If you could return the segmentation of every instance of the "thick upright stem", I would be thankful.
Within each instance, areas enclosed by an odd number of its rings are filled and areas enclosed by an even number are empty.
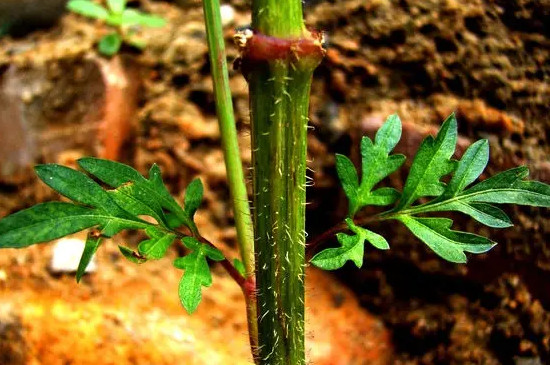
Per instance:
[[[254,205],[253,216],[255,234],[256,272],[256,283],[258,314],[259,364],[274,365],[305,365],[304,334],[304,277],[305,255],[305,198],[307,130],[310,86],[312,74],[322,55],[321,43],[303,27],[301,0],[256,0],[253,4],[253,27],[254,32],[243,52],[243,72],[249,82],[252,132]]]

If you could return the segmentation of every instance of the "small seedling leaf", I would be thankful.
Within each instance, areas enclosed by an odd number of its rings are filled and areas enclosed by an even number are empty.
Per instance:
[[[107,0],[107,5],[111,12],[116,13],[121,13],[125,10],[127,1],[125,0]]]
[[[111,33],[102,37],[98,45],[98,49],[100,53],[106,56],[110,57],[118,53],[122,44],[122,39],[118,33]]]
[[[153,15],[146,14],[142,12],[138,11],[134,9],[126,9],[123,13],[121,19],[122,25],[132,26],[133,25],[139,25],[147,27],[158,28],[162,27],[166,25],[166,20],[161,17]]]
[[[106,20],[110,13],[106,9],[99,5],[98,5],[91,1],[87,0],[70,0],[67,5],[67,8],[71,11],[78,14],[88,17],[102,20]]]

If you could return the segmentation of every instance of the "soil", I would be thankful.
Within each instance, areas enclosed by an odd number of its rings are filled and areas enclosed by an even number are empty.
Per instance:
[[[313,82],[309,149],[314,186],[308,189],[308,232],[312,237],[341,220],[347,209],[334,169],[334,153],[345,153],[358,162],[358,141],[363,134],[372,135],[387,115],[397,112],[404,122],[404,137],[398,149],[411,158],[423,137],[434,133],[442,120],[452,111],[458,112],[460,135],[458,155],[475,139],[489,138],[492,158],[487,175],[521,164],[529,165],[532,177],[550,184],[550,1],[520,0],[335,0],[306,2],[307,24],[327,32],[328,53]],[[125,46],[121,57],[107,63],[96,56],[95,45],[107,29],[97,23],[66,13],[49,29],[0,38],[0,217],[37,202],[58,198],[33,178],[29,166],[40,161],[73,164],[78,157],[92,154],[117,158],[145,172],[153,162],[159,164],[173,192],[180,198],[187,183],[197,175],[205,184],[205,202],[200,217],[201,228],[234,255],[234,234],[216,121],[200,2],[195,0],[165,1],[140,0],[129,3],[167,18],[168,26],[138,34],[149,44],[143,52]],[[374,356],[383,364],[542,364],[550,362],[550,211],[533,208],[505,208],[517,225],[507,230],[493,231],[456,216],[457,227],[490,236],[500,244],[488,254],[470,258],[468,265],[452,265],[441,261],[405,231],[392,226],[373,227],[390,238],[392,249],[383,253],[367,249],[364,269],[346,267],[335,274],[340,284],[314,271],[308,285],[321,289],[311,310],[310,360],[315,364],[370,364]],[[0,260],[0,298],[0,354],[9,353],[11,363],[74,363],[174,363],[173,359],[191,356],[190,364],[248,362],[242,304],[236,287],[218,269],[213,287],[205,292],[205,304],[196,316],[183,316],[175,295],[176,273],[153,265],[136,268],[121,261],[112,247],[99,255],[100,269],[77,287],[69,276],[56,277],[46,271],[50,249],[42,246],[23,251],[8,251]],[[230,74],[244,162],[249,166],[247,85],[241,75],[233,70]],[[235,27],[248,25],[247,1],[234,0],[235,18],[225,29],[228,45]],[[404,173],[389,179],[388,184],[401,187]],[[237,58],[236,48],[229,46],[229,60]],[[354,339],[328,346],[333,338]],[[121,239],[136,243],[139,237],[130,235]],[[381,343],[380,348],[368,349],[371,343]],[[215,346],[204,340],[203,331]],[[95,331],[87,323],[98,323]]]

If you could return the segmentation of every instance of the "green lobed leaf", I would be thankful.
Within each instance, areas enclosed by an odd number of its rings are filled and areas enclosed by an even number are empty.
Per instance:
[[[455,196],[479,177],[487,165],[489,158],[489,145],[488,140],[483,139],[476,142],[467,149],[462,158],[457,164],[457,168],[445,190],[438,200],[443,200]]]
[[[162,180],[162,176],[158,165],[153,165],[149,172],[149,179],[145,178],[137,171],[131,167],[114,161],[88,157],[78,160],[80,167],[106,184],[112,187],[117,188],[124,184],[131,183],[135,186],[132,193],[134,198],[153,208],[159,205],[162,209],[156,213],[161,214],[164,208],[172,214],[166,215],[166,221],[170,228],[174,228],[178,227],[182,224],[186,225],[189,229],[194,229],[194,224],[168,191]]]
[[[98,5],[91,1],[87,0],[70,0],[67,5],[67,9],[73,12],[87,17],[104,20],[109,16],[109,12],[104,8],[102,6]]]
[[[502,172],[492,177],[481,182],[461,193],[456,198],[466,202],[509,204],[527,205],[545,207],[550,207],[550,186],[541,182],[523,180],[528,176],[529,172],[527,168],[523,166]]]
[[[359,209],[359,203],[358,196],[359,184],[357,172],[353,164],[350,159],[343,155],[336,154],[336,169],[344,191],[349,201],[349,209],[350,213],[355,212]]]
[[[496,243],[484,237],[469,233],[451,230],[452,220],[445,218],[419,218],[406,215],[400,215],[397,219],[401,221],[413,234],[431,248],[437,254],[445,260],[456,263],[467,263],[467,258],[464,252],[477,253],[483,253],[488,251],[496,245]]]
[[[125,0],[107,0],[107,5],[111,12],[116,13],[121,13],[125,10],[127,1]]]
[[[414,159],[400,200],[396,208],[397,211],[408,207],[420,197],[429,196],[440,196],[445,190],[445,184],[440,181],[442,177],[454,171],[456,167],[456,162],[450,159],[454,153],[457,140],[457,123],[454,113],[449,116],[440,129],[435,139],[430,136],[425,139],[421,145]]]
[[[102,216],[95,213],[93,209],[64,202],[50,202],[37,205],[13,214],[0,220],[0,248],[22,248],[37,243],[45,242],[60,238],[80,231],[89,228],[105,223],[109,217]]]
[[[55,164],[48,164],[44,165],[36,165],[35,171],[40,179],[47,185],[64,196],[76,202],[89,206],[101,208],[107,211],[124,215],[125,212],[118,206],[104,189],[93,180],[83,173],[67,167]]]
[[[359,235],[349,235],[342,233],[338,233],[336,236],[338,241],[341,245],[341,247],[335,248],[328,248],[316,254],[310,261],[315,266],[325,270],[335,270],[341,268],[349,260],[353,261],[358,268],[362,267],[364,252],[364,245]]]
[[[353,261],[358,268],[362,267],[364,252],[364,243],[367,241],[376,248],[384,250],[389,249],[389,243],[380,235],[364,228],[358,226],[354,224],[352,219],[348,218],[346,220],[348,227],[355,235],[349,235],[341,233],[336,236],[342,247],[325,249],[317,254],[311,259],[311,263],[320,268],[327,270],[333,270],[341,268],[349,260]]]
[[[174,266],[184,271],[178,290],[181,303],[189,314],[193,313],[197,308],[202,298],[202,287],[209,287],[212,283],[212,279],[209,266],[208,267],[207,257],[216,261],[220,261],[224,259],[223,254],[218,249],[209,246],[198,241],[192,237],[185,237],[182,241],[186,247],[193,251],[187,255],[179,258],[174,261]]]
[[[122,255],[129,261],[133,263],[140,264],[144,263],[148,260],[147,259],[129,248],[124,246],[118,245],[119,249]]]
[[[136,188],[135,184],[131,183],[127,183],[114,190],[108,192],[113,200],[122,208],[133,215],[138,216],[142,215],[149,216],[155,219],[157,223],[165,227],[168,227],[168,221],[159,203],[146,194],[145,195],[143,189]]]
[[[193,227],[190,227],[194,233],[198,232],[196,225],[194,223],[194,216],[202,201],[203,195],[203,186],[201,180],[197,178],[192,181],[188,186],[185,193],[184,204],[184,212],[188,220],[188,221],[192,223]]]
[[[102,37],[98,45],[98,49],[100,53],[106,56],[112,56],[118,53],[120,49],[122,44],[122,40],[121,36],[117,33],[111,33]]]
[[[405,160],[405,156],[401,155],[389,155],[401,138],[402,128],[400,118],[396,115],[391,115],[386,121],[376,134],[374,144],[369,137],[363,137],[361,144],[362,166],[362,171],[361,182],[359,183],[356,170],[352,163],[347,157],[340,155],[336,155],[336,165],[338,174],[345,192],[349,200],[349,216],[352,216],[361,208],[368,205],[389,205],[395,202],[399,198],[399,194],[395,189],[389,188],[385,188],[379,189],[373,192],[372,189],[381,181],[399,168]]]
[[[355,225],[349,217],[346,222],[350,230],[356,234],[360,236],[362,243],[366,240],[373,246],[378,249],[382,250],[386,250],[390,248],[388,243],[385,238],[378,234],[359,226]]]
[[[143,241],[138,245],[138,251],[140,255],[150,260],[157,260],[163,258],[166,254],[167,250],[173,242],[176,237],[175,234],[165,232],[155,227],[150,227],[146,229],[146,233],[151,239]]]
[[[101,235],[96,232],[89,232],[86,240],[84,249],[77,269],[76,276],[76,280],[78,284],[81,280],[81,279],[85,273],[86,269],[94,255],[97,251],[100,245],[103,238]]]

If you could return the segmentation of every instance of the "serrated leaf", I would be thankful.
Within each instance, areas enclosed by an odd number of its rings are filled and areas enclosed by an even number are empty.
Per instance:
[[[362,166],[362,172],[361,181],[359,184],[356,170],[351,161],[347,157],[340,155],[336,155],[337,170],[345,192],[349,200],[349,216],[352,216],[361,208],[368,205],[388,205],[394,203],[400,195],[397,191],[389,188],[379,189],[375,192],[371,190],[381,181],[399,168],[405,160],[405,156],[401,155],[389,155],[399,141],[402,132],[401,121],[397,115],[391,115],[377,133],[374,144],[369,137],[363,137],[361,144]]]
[[[68,203],[60,202],[50,202],[37,205],[10,215],[0,220],[0,248],[22,248],[37,243],[45,242],[60,238],[104,223],[104,217],[94,214],[94,210],[89,208]]]
[[[141,242],[138,246],[138,251],[140,255],[150,260],[157,260],[163,258],[166,254],[167,250],[173,242],[177,235],[170,233],[164,232],[155,227],[151,227],[145,230],[150,239]]]
[[[102,6],[98,5],[91,1],[87,0],[72,0],[67,3],[67,8],[71,11],[84,16],[97,19],[105,20],[109,16],[109,12],[104,8]]]
[[[350,230],[360,237],[362,244],[366,240],[373,246],[378,249],[382,250],[386,250],[390,248],[388,243],[385,238],[380,235],[376,233],[359,226],[355,225],[352,220],[348,218],[346,222]]]
[[[206,257],[216,261],[220,261],[224,259],[223,254],[218,249],[202,243],[191,237],[184,237],[182,241],[186,247],[193,251],[187,255],[179,258],[174,261],[174,266],[185,271],[179,285],[179,295],[181,303],[189,314],[193,313],[197,309],[202,297],[202,286],[209,287],[212,283],[212,278]]]
[[[489,144],[487,140],[479,140],[473,144],[468,148],[459,162],[457,168],[444,192],[438,200],[443,200],[455,196],[479,177],[487,165],[489,158]]]
[[[336,236],[338,241],[341,245],[341,247],[335,248],[328,248],[316,254],[310,261],[313,265],[325,270],[335,270],[341,268],[349,260],[353,261],[358,268],[362,267],[364,251],[364,244],[359,235],[349,235],[342,233],[338,233]]]
[[[149,179],[145,178],[137,171],[131,167],[117,162],[89,157],[78,160],[80,167],[106,184],[112,187],[117,188],[124,184],[131,183],[134,185],[134,197],[145,204],[151,206],[151,200],[173,214],[165,216],[170,228],[175,228],[183,224],[190,229],[194,229],[194,224],[187,215],[170,194],[163,182],[160,170],[157,165],[153,165],[149,172]]]
[[[119,249],[122,255],[129,261],[133,263],[140,264],[144,263],[148,260],[147,259],[129,248],[121,245],[118,245]]]
[[[429,196],[440,196],[445,190],[445,184],[440,181],[442,177],[454,171],[456,167],[456,162],[450,159],[454,153],[457,140],[457,124],[455,115],[451,114],[443,124],[438,133],[435,139],[429,135],[422,143],[417,154],[414,159],[399,202],[395,210],[401,210],[408,207],[420,197]]]
[[[196,238],[188,236],[183,238],[182,241],[185,246],[191,250],[199,250],[205,255],[212,260],[217,261],[221,261],[225,258],[223,254],[220,250],[216,248],[203,243],[199,242]]]
[[[380,235],[362,227],[355,225],[352,219],[348,218],[345,220],[349,228],[355,235],[338,234],[337,238],[342,247],[326,249],[313,257],[311,262],[316,266],[326,270],[334,270],[340,268],[349,260],[353,261],[359,269],[363,264],[364,246],[365,240],[376,248],[383,250],[389,249],[389,245],[385,238]]]
[[[53,189],[70,199],[76,202],[97,208],[90,213],[96,216],[100,217],[100,225],[102,233],[105,237],[110,237],[125,229],[133,229],[146,228],[151,225],[121,208],[101,186],[84,174],[80,172],[60,165],[51,164],[35,166],[35,170],[40,179]]]
[[[203,194],[203,187],[202,183],[200,179],[194,179],[188,186],[185,193],[184,204],[184,212],[188,220],[188,221],[192,223],[193,227],[190,227],[194,233],[198,233],[197,227],[194,222],[194,216],[197,210],[202,202]]]
[[[124,215],[125,212],[119,207],[102,187],[83,173],[67,167],[55,164],[47,164],[45,165],[36,165],[35,171],[39,178],[47,185],[64,196],[76,202],[89,206],[101,208],[112,213]]]
[[[336,154],[336,169],[344,191],[349,201],[349,212],[356,212],[359,208],[358,192],[359,188],[359,184],[357,172],[352,162],[345,155]]]
[[[107,0],[107,5],[111,12],[116,13],[122,13],[126,7],[126,0]]]
[[[541,182],[523,180],[528,176],[529,172],[527,168],[523,166],[505,171],[481,182],[461,193],[457,197],[458,199],[467,202],[527,205],[545,207],[550,207],[550,186]]]
[[[96,232],[89,232],[86,240],[84,249],[76,272],[76,279],[77,283],[79,283],[95,253],[96,253],[100,245],[103,238],[101,235]]]
[[[133,215],[138,216],[143,215],[152,217],[162,226],[167,227],[168,223],[167,219],[159,203],[146,194],[145,194],[143,189],[136,188],[135,184],[131,183],[127,183],[114,190],[108,192],[113,200],[122,208]]]
[[[121,47],[122,43],[122,39],[119,34],[115,33],[111,33],[102,37],[98,45],[98,49],[100,53],[106,56],[112,56],[117,54]]]
[[[122,25],[132,26],[133,25],[139,25],[147,27],[152,27],[156,28],[166,26],[166,20],[161,17],[147,14],[141,12],[134,9],[126,9],[122,14],[121,21]]]
[[[484,237],[469,233],[451,230],[452,220],[444,218],[419,218],[406,215],[400,215],[397,219],[401,221],[413,234],[427,245],[438,255],[448,261],[458,263],[467,263],[467,258],[464,252],[477,253],[483,253],[488,251],[497,244]]]

